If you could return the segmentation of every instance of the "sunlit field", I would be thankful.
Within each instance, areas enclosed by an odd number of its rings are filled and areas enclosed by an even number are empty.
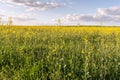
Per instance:
[[[1,26],[0,29],[0,80],[120,80],[120,28],[118,27],[62,27],[58,26],[50,27],[22,27],[12,26],[14,27],[6,26]]]

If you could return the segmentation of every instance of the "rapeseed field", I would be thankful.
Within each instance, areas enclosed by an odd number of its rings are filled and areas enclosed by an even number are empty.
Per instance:
[[[49,27],[45,26],[41,27],[29,27],[23,26],[25,27],[10,26],[12,27],[1,26],[0,29],[0,80],[120,80],[120,28],[118,27],[65,27]]]

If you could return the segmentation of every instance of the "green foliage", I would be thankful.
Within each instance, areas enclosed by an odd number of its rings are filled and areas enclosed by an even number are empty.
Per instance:
[[[113,33],[108,34],[101,32],[95,32],[91,33],[79,30],[75,31],[74,32],[74,29],[67,30],[69,29],[62,29],[61,27],[53,28],[23,28],[4,27],[4,28],[0,27],[0,76],[0,80],[119,80],[120,78],[120,71],[119,73],[120,67],[120,33],[117,34]]]

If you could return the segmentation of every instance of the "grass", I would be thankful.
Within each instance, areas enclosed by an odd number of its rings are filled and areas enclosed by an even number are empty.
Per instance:
[[[16,27],[2,27],[1,25],[0,30],[0,80],[120,80],[120,28],[118,27],[115,28],[111,27]]]

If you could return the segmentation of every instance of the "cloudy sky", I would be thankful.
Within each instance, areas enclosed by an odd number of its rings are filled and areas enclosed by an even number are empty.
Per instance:
[[[120,0],[0,0],[0,18],[2,18],[2,22],[5,23],[7,22],[7,18],[10,17],[12,17],[14,22],[14,24],[21,25],[56,25],[58,19],[61,19],[62,23],[62,24],[67,25],[75,25],[79,24],[84,25],[98,25],[101,23],[104,25],[120,25]]]

